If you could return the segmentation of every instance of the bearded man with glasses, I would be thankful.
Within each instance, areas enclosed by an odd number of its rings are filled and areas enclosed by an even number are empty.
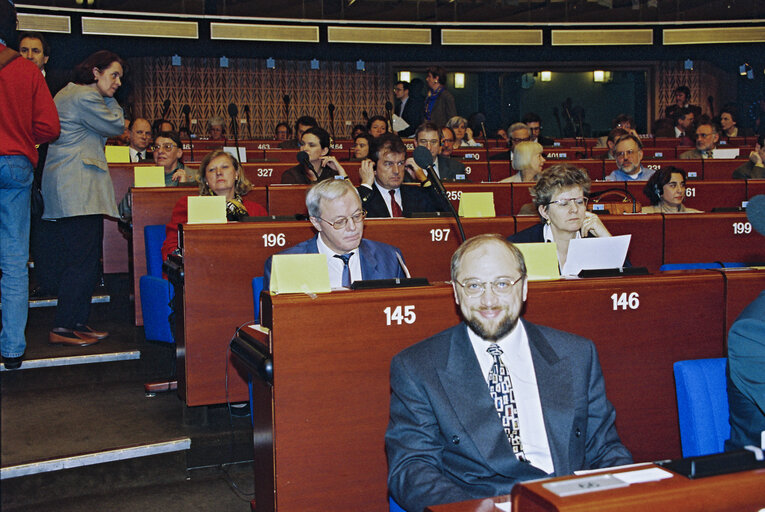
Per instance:
[[[643,167],[641,163],[643,158],[642,143],[638,137],[633,134],[628,134],[617,139],[613,151],[618,168],[605,177],[606,181],[641,181],[648,180],[654,172],[654,170]]]
[[[327,260],[331,288],[349,287],[353,281],[381,279],[406,278],[403,257],[400,249],[384,243],[363,239],[364,221],[367,212],[363,210],[359,194],[350,182],[339,177],[320,182],[311,187],[306,194],[306,204],[311,222],[318,233],[312,238],[283,251],[278,254],[324,254]],[[264,289],[270,289],[271,260],[270,256],[265,264],[264,275]]]
[[[588,339],[519,319],[528,292],[524,257],[518,249],[499,235],[483,234],[465,241],[451,258],[451,278],[454,296],[464,322],[410,347],[393,358],[390,373],[391,388],[390,419],[385,438],[389,466],[388,485],[392,498],[408,512],[421,511],[427,506],[509,494],[516,482],[633,462],[630,453],[621,442],[615,429],[615,410],[606,397],[604,381],[594,344]]]

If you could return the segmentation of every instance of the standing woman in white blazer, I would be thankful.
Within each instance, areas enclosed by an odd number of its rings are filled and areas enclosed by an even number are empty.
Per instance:
[[[112,182],[106,160],[104,146],[107,138],[120,135],[124,130],[123,111],[113,96],[121,84],[124,64],[120,57],[110,51],[102,50],[93,54],[75,67],[73,80],[54,97],[61,124],[61,136],[50,145],[43,175],[42,190],[45,206],[43,219],[51,221],[49,244],[53,244],[58,256],[55,272],[58,291],[58,302],[54,327],[49,334],[49,342],[54,343],[81,346],[91,345],[108,336],[108,332],[92,330],[88,325],[91,298],[99,278],[103,236],[103,215],[118,217]]]

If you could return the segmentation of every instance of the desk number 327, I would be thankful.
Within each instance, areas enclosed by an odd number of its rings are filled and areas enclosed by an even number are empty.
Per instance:
[[[383,310],[386,317],[386,325],[390,326],[394,323],[400,325],[404,322],[408,324],[412,324],[416,321],[415,306],[413,305],[407,305],[403,306],[399,305],[394,307],[387,307]]]
[[[639,300],[639,295],[637,292],[633,292],[629,293],[624,292],[620,294],[615,293],[610,296],[613,302],[613,310],[615,311],[619,309],[625,310],[630,309],[634,310],[638,309],[640,303]]]

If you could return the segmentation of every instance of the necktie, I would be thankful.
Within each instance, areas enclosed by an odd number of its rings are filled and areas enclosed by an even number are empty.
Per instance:
[[[135,160],[136,162],[140,162],[142,158],[142,156],[141,152],[137,152],[136,155]]]
[[[395,198],[395,190],[390,190],[389,192],[391,196],[391,207],[392,217],[403,217],[403,213],[401,207],[397,202]]]
[[[344,265],[342,273],[341,286],[348,288],[351,286],[351,281],[349,265],[349,261],[353,253],[348,253],[340,255],[334,255],[334,257],[342,260]]]
[[[517,408],[509,372],[500,357],[503,351],[497,344],[491,344],[486,351],[493,356],[494,362],[489,374],[489,389],[496,409],[514,453],[518,459],[525,462],[526,460],[521,443]]]

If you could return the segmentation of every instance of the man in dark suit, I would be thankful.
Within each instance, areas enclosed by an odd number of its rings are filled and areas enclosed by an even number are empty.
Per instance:
[[[396,135],[387,133],[373,139],[370,151],[370,159],[363,160],[359,170],[361,181],[358,191],[364,208],[369,217],[409,217],[412,213],[423,212],[448,211],[448,206],[440,196],[424,174],[417,177],[421,185],[402,185],[407,174],[405,167],[406,149],[401,139]],[[438,136],[436,131],[436,141],[438,141]]]
[[[311,187],[306,196],[306,204],[310,217],[310,221],[318,232],[316,236],[278,254],[323,254],[327,256],[331,288],[347,287],[354,281],[361,280],[403,278],[407,277],[403,269],[403,259],[400,249],[384,243],[363,239],[363,223],[365,216],[358,193],[349,181],[342,179],[332,179],[322,181]],[[264,277],[264,287],[269,290],[271,270],[271,257],[265,262]]]
[[[533,112],[527,112],[520,121],[523,123],[529,128],[532,141],[537,142],[543,146],[554,146],[554,140],[541,134],[541,117],[537,114]]]
[[[443,134],[434,123],[426,122],[417,127],[415,134],[414,141],[414,147],[424,146],[429,150],[433,158],[433,168],[442,181],[468,181],[466,177],[464,164],[456,160],[440,154],[442,149]],[[424,180],[426,176],[425,172],[416,163],[413,158],[409,158],[406,162],[407,167],[411,167],[418,176],[420,176],[420,181]]]
[[[401,137],[411,137],[422,121],[424,113],[424,106],[421,98],[410,97],[410,84],[406,81],[398,81],[394,87],[395,103],[395,114],[402,118],[409,126],[398,133]]]
[[[153,159],[153,154],[148,151],[153,141],[152,134],[152,129],[149,121],[143,118],[137,118],[128,123],[130,162],[139,162]]]
[[[452,279],[454,295],[465,321],[403,351],[392,359],[390,417],[385,439],[389,465],[388,486],[392,496],[407,512],[418,512],[430,505],[509,494],[515,483],[536,478],[569,474],[576,470],[608,467],[632,462],[631,455],[620,441],[614,425],[615,411],[605,395],[604,381],[593,342],[578,336],[518,319],[527,295],[526,268],[521,251],[498,235],[484,234],[465,241],[452,258]]]

